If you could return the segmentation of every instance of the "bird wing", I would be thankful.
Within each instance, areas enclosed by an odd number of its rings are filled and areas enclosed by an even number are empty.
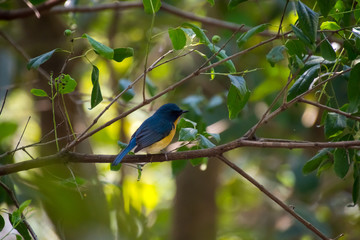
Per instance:
[[[135,152],[137,152],[144,148],[145,148],[161,140],[170,134],[170,133],[173,128],[173,123],[170,122],[166,120],[162,120],[156,117],[151,117],[145,121],[133,135],[136,139],[136,146]]]

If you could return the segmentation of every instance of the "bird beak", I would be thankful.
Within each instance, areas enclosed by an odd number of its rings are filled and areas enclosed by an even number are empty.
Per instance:
[[[182,114],[189,112],[188,110],[182,110]]]

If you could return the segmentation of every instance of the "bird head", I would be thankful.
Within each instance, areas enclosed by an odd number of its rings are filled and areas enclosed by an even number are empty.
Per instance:
[[[160,107],[155,113],[155,114],[166,118],[170,120],[175,121],[180,116],[184,113],[189,112],[179,108],[176,104],[171,103],[167,103]]]

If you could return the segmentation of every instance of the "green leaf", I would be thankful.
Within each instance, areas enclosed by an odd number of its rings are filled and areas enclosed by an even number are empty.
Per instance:
[[[208,46],[213,53],[215,53],[219,54],[215,57],[220,60],[227,58],[228,58],[228,56],[225,51],[226,50],[221,50],[219,53],[217,52],[221,49],[220,48],[216,46],[211,43]],[[232,60],[229,60],[223,63],[230,73],[235,73],[236,71],[235,65],[233,64]]]
[[[13,212],[13,214],[9,214],[9,218],[10,222],[14,228],[18,231],[23,238],[25,240],[30,240],[32,239],[25,224],[22,222],[21,217],[21,215],[19,219],[18,216],[14,217],[13,218],[14,212],[18,211],[17,210]],[[18,222],[15,222],[16,221]]]
[[[132,84],[132,82],[126,79],[120,79],[118,82],[118,87],[120,92],[121,92],[128,88],[128,86]],[[135,95],[135,93],[133,89],[131,88],[128,90],[121,96],[123,100],[125,100],[127,102],[131,100]]]
[[[83,38],[87,38],[88,41],[93,48],[96,53],[101,56],[107,59],[113,59],[114,55],[114,50],[111,48],[97,41],[91,37],[87,34],[83,34],[82,36]]]
[[[327,60],[332,61],[336,59],[336,54],[330,43],[327,38],[326,38],[324,34],[321,35],[322,43],[320,45],[320,52],[322,57]]]
[[[2,215],[0,215],[0,233],[2,231],[5,225],[5,221]]]
[[[30,205],[31,201],[31,199],[25,201],[20,205],[18,210],[19,210],[22,214],[25,209],[26,208]]]
[[[210,80],[213,80],[215,78],[215,74],[212,74],[216,72],[215,71],[213,67],[211,68],[210,69],[210,74],[211,72],[210,76]],[[205,59],[207,62],[208,58],[205,54],[204,54],[199,51],[195,50],[195,53],[199,54],[199,55]],[[209,62],[208,65],[211,65],[211,62]]]
[[[312,49],[314,48],[314,45],[308,37],[304,34],[302,30],[293,25],[291,25],[292,29],[294,33],[298,38],[301,42],[302,42],[307,46]]]
[[[143,0],[143,4],[145,12],[149,14],[153,14],[157,12],[160,9],[161,5],[161,1],[159,0]]]
[[[16,236],[16,240],[23,240],[22,236],[17,234],[14,236]]]
[[[350,73],[350,76],[348,84],[348,92],[349,106],[347,110],[348,112],[353,113],[357,112],[359,111],[360,103],[360,62],[353,67],[353,68]]]
[[[99,83],[99,70],[94,64],[93,67],[91,78],[93,87],[92,89],[91,98],[91,109],[92,109],[100,103],[103,99]]]
[[[190,120],[183,117],[182,117],[179,122],[177,126],[178,129],[185,128],[196,128],[197,124],[196,122]]]
[[[67,74],[60,78],[59,85],[59,93],[64,94],[70,93],[74,91],[77,85],[77,82],[68,74]]]
[[[202,29],[195,25],[190,23],[185,23],[181,25],[183,26],[181,27],[188,28],[192,29],[196,36],[199,40],[200,43],[204,43],[208,45],[212,43],[210,41],[207,37]]]
[[[217,146],[214,144],[208,139],[203,135],[201,134],[199,134],[199,144],[200,148],[205,149],[211,148]]]
[[[348,171],[350,166],[348,156],[345,149],[339,148],[335,150],[334,155],[334,170],[337,176],[341,178],[344,178],[346,175]]]
[[[134,55],[134,51],[133,48],[127,47],[125,48],[117,48],[113,50],[114,52],[113,56],[113,60],[117,62],[121,62],[125,59],[133,56]]]
[[[327,21],[323,22],[320,26],[320,29],[323,30],[330,30],[335,31],[341,29],[341,28],[336,22],[332,21]]]
[[[299,0],[296,5],[296,10],[298,14],[299,27],[310,40],[313,44],[314,43],[316,39],[318,23],[319,19],[319,15],[304,4]]]
[[[327,17],[331,9],[335,6],[336,0],[317,0],[318,5],[320,9],[321,14],[325,17]]]
[[[275,63],[276,63],[285,59],[283,53],[283,52],[286,48],[286,47],[282,45],[280,46],[276,46],[270,50],[270,51],[266,56],[267,61],[271,64],[272,67],[274,67]]]
[[[241,3],[244,2],[248,1],[246,0],[230,0],[228,4],[228,8],[231,9],[235,7]]]
[[[237,44],[239,48],[241,48],[243,44],[247,42],[251,37],[259,33],[264,31],[270,24],[262,24],[257,26],[256,26],[252,28],[245,33],[242,34],[237,40]]]
[[[179,50],[183,49],[186,44],[186,37],[184,31],[180,28],[169,28],[168,33],[173,46],[175,50]]]
[[[41,89],[37,89],[33,88],[30,92],[35,96],[42,97],[48,97],[48,95],[45,91]]]
[[[173,160],[175,161],[171,161],[172,173],[172,174],[174,177],[178,175],[186,166],[187,164],[187,160]]]
[[[303,93],[307,91],[309,88],[314,79],[318,74],[319,68],[320,70],[320,65],[314,65],[303,73],[296,81],[289,90],[287,98],[288,102],[289,101],[293,99]]]
[[[288,40],[285,45],[286,48],[289,55],[292,56],[296,55],[301,58],[307,53],[306,50],[305,46],[303,42],[299,40]]]
[[[42,64],[49,60],[55,52],[61,51],[60,47],[55,49],[50,51],[34,58],[30,59],[27,65],[27,69],[30,70],[31,68],[36,69]]]
[[[337,0],[335,6],[331,9],[330,13],[331,17],[335,19],[338,22],[340,22],[344,20],[344,12],[347,10],[343,0]]]
[[[198,130],[193,128],[181,128],[179,134],[179,141],[192,141],[196,139],[196,136],[198,132]]]
[[[11,223],[15,228],[21,221],[21,213],[18,208],[17,210],[13,211],[13,213],[9,215],[9,218]]]
[[[227,105],[229,113],[229,118],[232,119],[236,118],[238,114],[243,108],[247,102],[249,98],[251,92],[247,89],[245,80],[244,78],[240,76],[228,75],[231,81],[231,84],[227,98]]]
[[[326,138],[332,138],[337,136],[343,133],[344,128],[345,130],[346,124],[346,117],[337,113],[329,112],[326,117],[325,122],[324,130]]]
[[[310,173],[316,170],[320,165],[323,162],[329,158],[330,149],[326,149],[328,148],[320,150],[320,151],[314,156],[309,160],[307,161],[302,170],[303,174],[305,175]]]

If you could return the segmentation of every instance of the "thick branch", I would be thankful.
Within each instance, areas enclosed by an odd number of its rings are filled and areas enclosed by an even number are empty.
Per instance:
[[[0,13],[0,19],[3,20],[13,20],[15,19],[29,17],[35,15],[34,9],[28,8],[22,8],[24,9],[20,9],[8,11],[1,10]],[[47,11],[53,7],[62,3],[66,1],[64,0],[49,0],[44,3],[37,6],[36,7],[37,12],[42,13],[46,11]]]
[[[305,149],[311,148],[312,149],[335,148],[356,148],[360,149],[360,141],[327,142],[303,142],[283,140],[265,139],[254,140],[238,139],[231,142],[208,149],[204,149],[180,152],[170,153],[165,156],[164,154],[142,155],[129,155],[125,156],[122,162],[125,163],[141,163],[162,162],[166,161],[190,159],[204,157],[215,157],[234,149],[242,147],[271,148],[281,148],[292,149],[296,148]],[[43,167],[49,165],[71,162],[78,163],[111,163],[117,155],[95,155],[67,152],[64,150],[56,154],[48,156],[13,164],[11,164],[0,166],[0,176],[35,168]]]

